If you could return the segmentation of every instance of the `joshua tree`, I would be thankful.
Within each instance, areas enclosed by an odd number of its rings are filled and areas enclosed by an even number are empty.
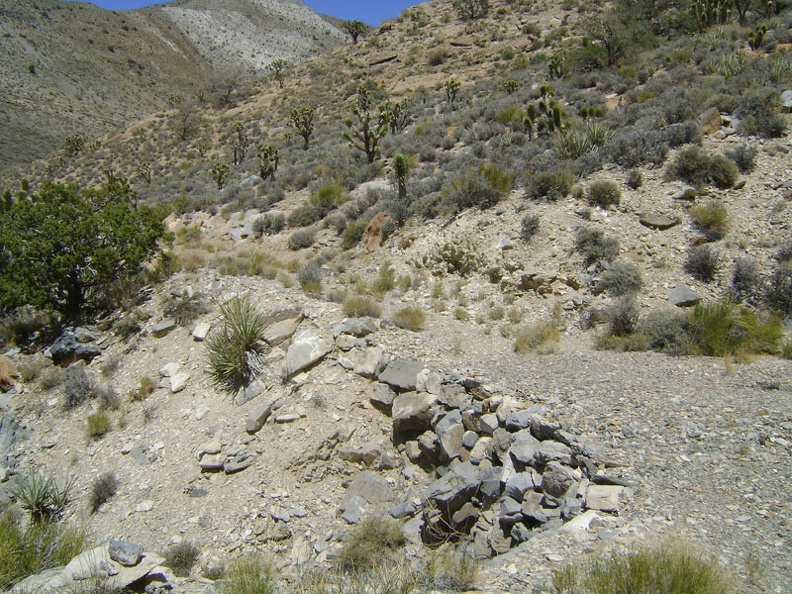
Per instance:
[[[219,190],[222,190],[224,186],[228,176],[230,172],[230,167],[226,164],[217,162],[213,164],[210,172],[213,180],[215,181]]]
[[[393,171],[397,186],[397,193],[399,200],[405,200],[407,195],[407,181],[411,164],[409,156],[399,153],[394,156],[392,163]]]
[[[231,145],[233,152],[233,164],[237,165],[244,161],[248,149],[250,145],[250,141],[241,122],[237,122],[234,126],[234,133],[231,138]]]
[[[271,178],[274,180],[276,171],[278,167],[279,161],[278,149],[274,146],[261,143],[257,146],[257,156],[259,164],[261,178],[264,180]]]
[[[373,163],[379,151],[378,145],[380,140],[388,130],[388,122],[385,113],[381,110],[375,114],[371,92],[367,86],[361,85],[358,89],[356,102],[352,109],[354,115],[357,121],[357,125],[351,118],[346,120],[346,126],[350,129],[343,135],[353,147],[365,153],[368,163]]]
[[[455,101],[457,94],[461,87],[461,85],[456,79],[451,79],[446,81],[444,86],[448,103],[452,103]]]
[[[299,134],[303,137],[305,150],[309,149],[309,139],[313,132],[313,124],[314,110],[310,108],[291,109],[291,120],[292,124],[297,130]]]
[[[285,59],[279,58],[274,60],[268,65],[268,69],[272,72],[273,76],[278,82],[280,89],[284,87],[285,72],[284,71],[288,64],[288,63]]]

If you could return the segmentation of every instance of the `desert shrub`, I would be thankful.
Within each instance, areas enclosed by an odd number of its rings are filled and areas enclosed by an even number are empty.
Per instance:
[[[188,541],[183,541],[180,543],[172,546],[165,550],[163,556],[165,559],[165,565],[171,569],[176,576],[181,577],[185,577],[189,575],[201,552],[200,548],[196,545]]]
[[[294,251],[310,247],[314,244],[316,235],[315,231],[310,229],[294,231],[288,238],[288,248]]]
[[[527,242],[533,238],[538,231],[539,227],[540,219],[539,215],[532,215],[528,214],[523,217],[521,221],[520,232],[520,238]]]
[[[616,261],[605,270],[596,286],[596,292],[601,292],[606,291],[611,295],[617,297],[637,293],[643,285],[643,278],[639,267],[631,262],[621,261]]]
[[[367,516],[352,530],[348,534],[336,559],[339,568],[346,572],[359,574],[375,568],[385,562],[395,559],[405,542],[401,523],[387,516]]]
[[[74,479],[70,479],[61,484],[53,478],[36,472],[30,472],[25,475],[20,475],[15,486],[10,490],[11,494],[23,510],[27,512],[34,523],[48,522],[59,519],[70,500],[75,481]]]
[[[712,282],[715,278],[720,266],[720,259],[716,251],[707,244],[692,246],[688,251],[684,269],[696,279],[706,283]]]
[[[88,415],[86,419],[86,432],[89,438],[96,440],[102,437],[110,431],[110,417],[103,411],[98,411]]]
[[[407,306],[396,311],[392,316],[392,320],[398,327],[416,332],[422,330],[426,318],[426,314],[420,306]]]
[[[675,355],[683,354],[689,351],[690,337],[688,332],[687,313],[674,309],[659,309],[650,312],[639,324],[639,332],[647,337],[648,347],[653,350]]]
[[[669,176],[686,182],[697,187],[710,183],[721,189],[733,187],[739,176],[739,172],[735,163],[722,155],[709,156],[702,148],[695,145],[691,145],[679,151],[668,170]]]
[[[626,185],[635,191],[643,185],[643,177],[641,172],[637,169],[630,169],[627,174],[626,179]]]
[[[634,299],[631,295],[626,295],[617,300],[608,310],[609,324],[609,332],[613,335],[619,337],[627,336],[635,333],[638,327],[639,317],[639,309]]]
[[[587,197],[590,204],[598,206],[602,208],[607,208],[612,205],[618,205],[621,200],[621,191],[615,182],[608,180],[600,180],[592,183],[588,188]]]
[[[252,228],[255,237],[259,238],[265,235],[276,235],[285,228],[286,220],[283,214],[278,212],[273,213],[266,213],[257,218],[254,222]]]
[[[746,144],[741,144],[736,147],[726,152],[726,156],[733,161],[741,173],[750,173],[755,169],[756,163],[757,150],[754,146]]]
[[[361,240],[370,221],[369,217],[363,217],[350,222],[344,228],[342,235],[342,249],[350,249],[356,246]]]
[[[627,128],[616,133],[606,147],[605,152],[611,161],[624,167],[635,167],[648,164],[659,166],[665,161],[669,146],[667,140],[661,131],[632,128]]]
[[[448,57],[448,52],[444,49],[440,48],[434,50],[429,53],[428,60],[428,64],[431,66],[440,66],[445,62]]]
[[[484,163],[474,172],[466,172],[452,180],[449,195],[447,201],[455,212],[461,210],[475,207],[485,209],[493,206],[506,194],[510,191],[514,180],[514,175],[505,171],[493,163]]]
[[[669,542],[650,548],[641,548],[616,553],[582,565],[568,565],[554,572],[552,581],[554,594],[612,594],[616,593],[645,594],[727,594],[734,591],[723,569],[714,557],[697,549],[686,543]]]
[[[307,227],[321,220],[324,214],[321,209],[311,204],[308,204],[297,207],[288,215],[287,220],[289,227]]]
[[[564,197],[568,195],[574,183],[575,179],[572,173],[565,169],[557,169],[555,170],[539,172],[532,177],[526,186],[525,192],[528,198],[537,200],[542,199],[554,201]]]
[[[702,303],[695,306],[688,316],[688,333],[690,337],[690,353],[712,356],[720,356],[759,353],[776,353],[779,349],[783,335],[783,329],[780,319],[771,315],[754,311],[742,306],[724,300],[712,303]]]
[[[89,508],[91,514],[96,513],[103,504],[116,494],[119,486],[119,482],[114,473],[110,472],[106,472],[95,478],[92,484],[89,499]]]
[[[65,565],[74,557],[84,551],[87,545],[87,534],[82,530],[53,522],[33,523],[23,527],[10,511],[5,511],[0,517],[0,588],[7,589],[28,576],[40,573],[48,569]]]
[[[35,350],[38,344],[48,341],[58,333],[60,329],[56,315],[27,306],[17,308],[0,318],[0,344],[17,346],[28,352]]]
[[[264,344],[261,337],[266,325],[266,318],[256,307],[248,296],[234,297],[221,305],[222,325],[211,331],[206,342],[209,361],[210,374],[214,383],[218,388],[231,393],[235,393],[251,381],[257,370],[257,359],[264,351]]]
[[[164,311],[165,315],[172,318],[176,324],[183,327],[187,326],[193,322],[202,315],[208,312],[209,308],[201,295],[197,293],[194,294],[189,291],[183,291],[177,296],[171,296],[168,301]]]
[[[349,317],[373,317],[377,318],[381,316],[381,308],[379,304],[373,300],[359,295],[352,295],[343,300],[343,310],[345,315]]]
[[[585,265],[588,266],[599,261],[612,261],[618,256],[620,248],[618,239],[606,237],[603,230],[592,227],[582,227],[577,232],[574,246],[576,251],[583,256]]]
[[[224,573],[223,580],[219,585],[219,594],[273,594],[278,593],[271,565],[259,554],[254,554],[236,559],[229,564]]]
[[[692,207],[689,211],[692,220],[695,225],[705,236],[708,240],[712,241],[722,239],[728,230],[729,222],[728,212],[726,207],[722,202],[716,201],[710,201],[710,202]]]
[[[142,331],[139,317],[135,313],[131,312],[126,315],[115,322],[112,327],[113,333],[125,342]]]
[[[561,335],[557,327],[553,324],[549,322],[544,322],[525,327],[519,328],[515,331],[515,336],[514,351],[519,354],[524,354],[530,352],[536,352],[539,354],[548,354],[557,352],[559,348],[559,343]]]
[[[70,366],[66,369],[64,385],[65,403],[65,408],[69,410],[78,406],[94,397],[94,393],[89,379],[84,369],[83,365],[78,363]]]
[[[322,272],[320,262],[313,260],[302,267],[297,273],[297,279],[301,286],[305,292],[315,294],[321,292],[322,280]]]
[[[762,281],[756,260],[749,257],[740,257],[735,260],[732,280],[728,292],[730,298],[736,302],[743,302],[751,304],[755,304],[762,295]]]
[[[792,340],[788,340],[783,344],[781,356],[785,359],[792,360]]]
[[[783,315],[788,317],[792,315],[792,259],[779,260],[774,270],[769,283],[766,294],[766,299],[769,306]]]
[[[735,163],[723,155],[718,154],[712,157],[709,172],[709,179],[717,188],[725,189],[733,187],[737,182],[739,175],[739,171]]]
[[[784,116],[778,112],[779,97],[776,89],[766,88],[759,88],[749,90],[741,94],[739,102],[734,114],[741,119],[738,128],[739,133],[746,136],[761,136],[767,138],[777,138],[783,135],[787,126]]]

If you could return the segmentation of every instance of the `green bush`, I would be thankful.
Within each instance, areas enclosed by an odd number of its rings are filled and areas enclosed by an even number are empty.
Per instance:
[[[539,227],[540,219],[539,215],[532,215],[528,214],[523,217],[521,221],[520,234],[521,239],[527,242],[533,238],[538,231]]]
[[[554,170],[540,172],[534,175],[526,186],[526,196],[531,199],[543,199],[551,201],[555,201],[568,195],[575,180],[574,175],[566,169],[558,169]]]
[[[729,220],[727,208],[723,203],[716,201],[710,201],[710,202],[692,207],[689,212],[694,224],[705,236],[708,240],[712,241],[721,239],[725,236],[729,226]]]
[[[568,565],[554,572],[552,581],[554,594],[726,594],[735,591],[715,558],[685,543],[663,543],[653,548],[642,548],[621,552],[581,565]]]
[[[274,594],[279,591],[276,586],[271,565],[259,554],[253,554],[235,560],[230,563],[218,588],[219,594]]]
[[[165,559],[165,565],[171,569],[176,576],[181,577],[185,577],[189,576],[192,569],[199,557],[201,552],[199,547],[188,541],[183,541],[180,543],[170,547],[164,551],[163,556]]]
[[[783,328],[779,318],[750,310],[725,300],[707,304],[699,304],[693,309],[688,318],[688,332],[691,338],[691,354],[699,354],[711,356],[721,356],[760,353],[778,353],[783,337]]]
[[[347,223],[342,234],[342,249],[350,249],[358,245],[370,221],[369,217],[364,217]]]
[[[103,504],[116,494],[119,486],[119,482],[114,473],[110,472],[105,472],[96,478],[92,484],[89,500],[89,505],[90,513],[96,513]]]
[[[454,212],[469,208],[477,208],[484,209],[494,206],[505,195],[510,191],[514,180],[514,175],[504,171],[494,163],[484,163],[474,172],[463,173],[452,181],[449,196],[447,201]]]
[[[617,300],[608,310],[609,324],[609,332],[613,335],[619,337],[628,336],[636,332],[638,328],[639,316],[639,309],[634,299],[630,294]]]
[[[293,232],[289,237],[288,242],[289,249],[296,251],[310,247],[314,244],[316,235],[315,231],[310,229],[304,229]]]
[[[600,261],[612,261],[618,256],[620,248],[618,240],[614,238],[607,238],[603,230],[592,227],[581,227],[577,233],[574,246],[576,251],[583,256],[585,265],[589,266],[594,263]]]
[[[230,393],[235,393],[250,383],[256,372],[255,359],[264,352],[265,348],[262,338],[262,334],[266,326],[266,318],[258,310],[248,295],[230,299],[220,306],[223,325],[211,331],[206,342],[209,361],[210,374],[216,387]]]
[[[413,331],[418,331],[422,329],[426,318],[426,314],[420,306],[407,306],[396,311],[393,315],[392,320],[398,327]]]
[[[639,332],[647,337],[649,349],[674,355],[687,354],[690,350],[691,339],[688,331],[687,314],[677,309],[658,309],[650,312],[639,324]]]
[[[368,298],[356,295],[348,296],[344,301],[342,306],[344,313],[347,317],[372,317],[377,318],[381,316],[381,308],[378,303]]]
[[[600,279],[595,288],[595,292],[599,293],[605,291],[611,295],[617,297],[639,292],[643,285],[643,279],[642,274],[638,266],[630,262],[620,261],[616,261],[603,272]]]
[[[696,279],[706,283],[712,282],[716,276],[720,266],[720,259],[717,253],[708,244],[693,246],[689,249],[684,269]]]
[[[669,176],[686,182],[696,187],[700,187],[710,183],[721,189],[732,188],[740,175],[735,163],[722,155],[711,156],[698,146],[692,145],[681,150],[669,167],[668,172]]]
[[[288,215],[287,220],[289,227],[307,227],[321,220],[324,215],[323,211],[319,208],[311,204],[308,204],[297,207]]]
[[[34,523],[40,523],[58,520],[71,499],[71,495],[75,482],[72,478],[61,485],[54,479],[35,472],[31,472],[23,476],[19,476],[16,485],[10,490],[11,494],[23,510],[27,512]]]
[[[0,588],[7,589],[27,577],[54,567],[65,566],[71,559],[84,551],[87,545],[87,535],[83,530],[65,526],[55,522],[32,523],[23,528],[19,521],[7,510],[0,517]]]
[[[600,180],[594,182],[590,185],[587,193],[587,197],[590,204],[598,206],[606,209],[612,205],[618,205],[621,200],[621,191],[617,183],[609,180]]]

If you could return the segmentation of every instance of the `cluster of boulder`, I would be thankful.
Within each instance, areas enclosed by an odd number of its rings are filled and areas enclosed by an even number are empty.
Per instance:
[[[389,513],[396,518],[413,517],[425,543],[472,536],[474,555],[483,558],[506,552],[511,547],[526,541],[538,530],[557,528],[587,510],[618,512],[633,495],[632,485],[618,478],[606,475],[594,460],[594,453],[573,433],[547,418],[545,409],[537,405],[525,409],[523,403],[490,391],[478,381],[453,375],[443,377],[426,369],[417,361],[393,359],[377,375],[379,383],[372,386],[371,403],[392,417],[394,445],[414,463],[435,470],[437,478],[416,497],[408,497],[391,508]]]

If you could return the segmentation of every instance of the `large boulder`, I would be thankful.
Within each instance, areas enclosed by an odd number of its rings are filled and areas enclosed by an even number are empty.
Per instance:
[[[434,395],[427,393],[421,393],[409,392],[404,394],[401,394],[394,399],[392,406],[393,429],[395,433],[400,433],[410,431],[422,431],[431,428],[431,411],[437,400]]]

